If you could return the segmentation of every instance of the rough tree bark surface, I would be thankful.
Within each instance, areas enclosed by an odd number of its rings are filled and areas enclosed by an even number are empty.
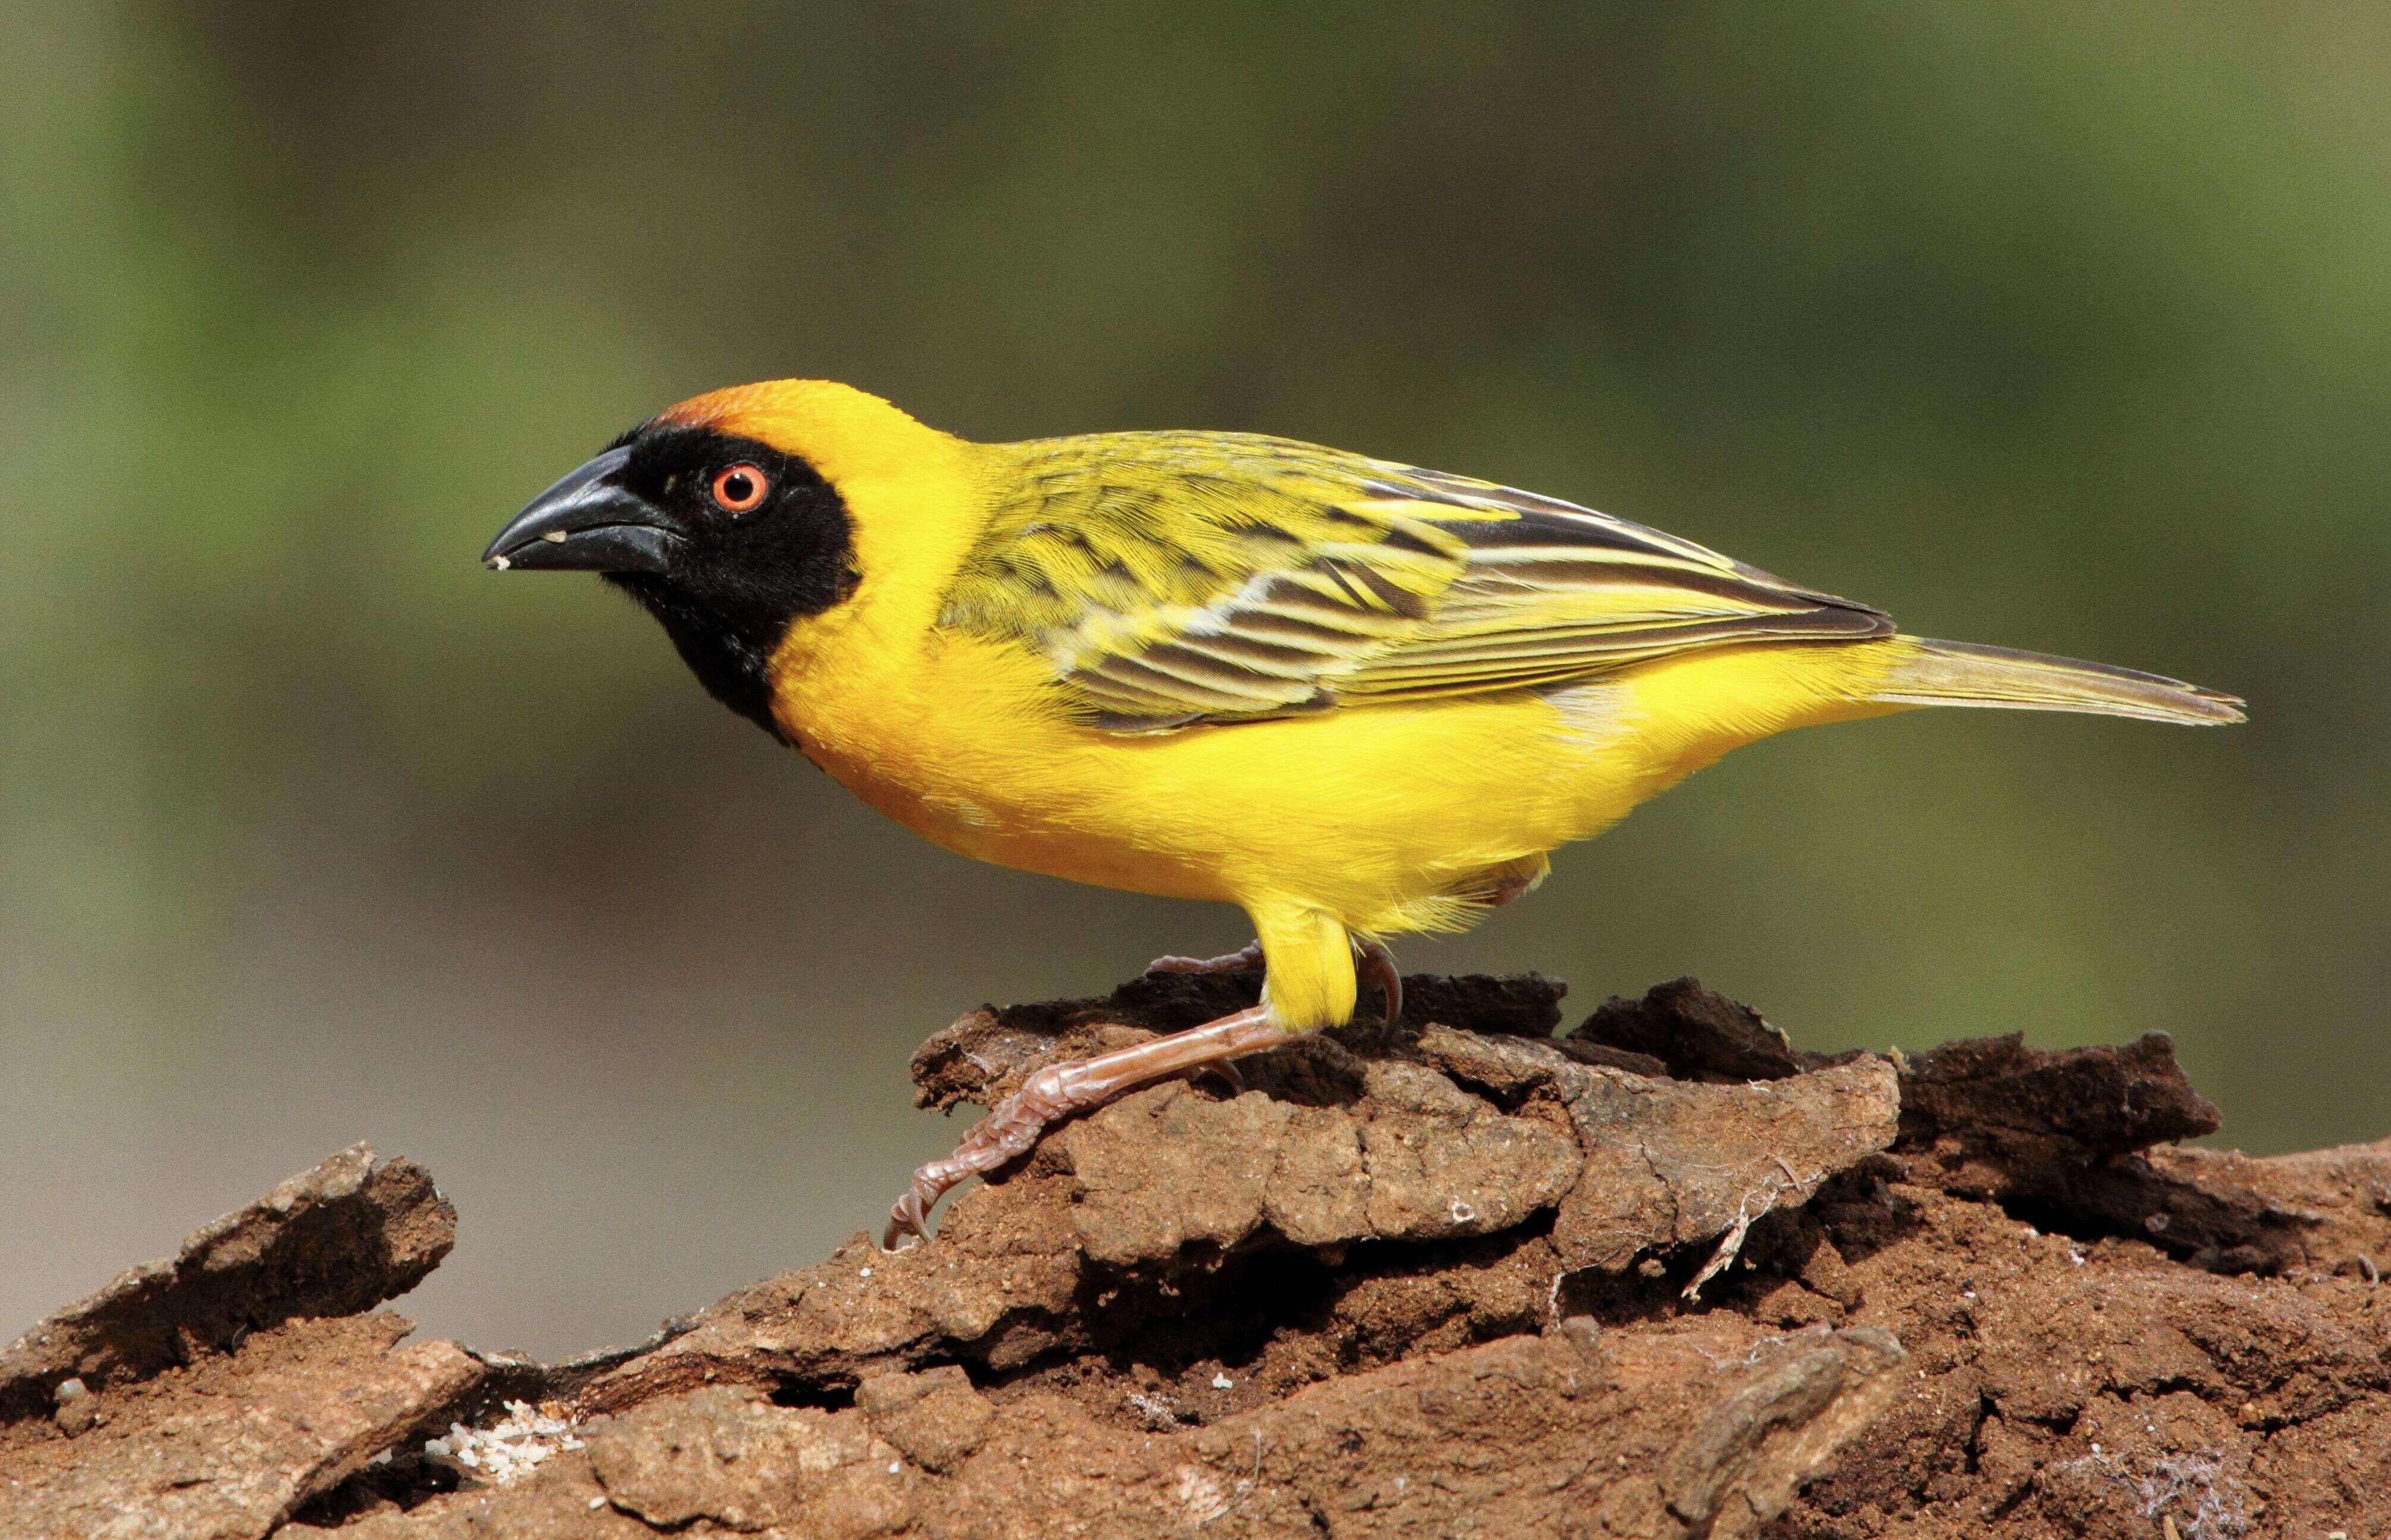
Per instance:
[[[2380,1535],[2391,1528],[2391,1313],[2375,1280],[2391,1255],[2391,1142],[2270,1160],[2166,1145],[2217,1127],[2162,1039],[2051,1055],[1989,1039],[1906,1058],[1800,1054],[1754,1013],[1684,980],[1605,1007],[1558,1037],[1560,986],[1532,977],[1409,979],[1401,1027],[1294,1044],[1224,1078],[1157,1085],[1055,1132],[1000,1180],[959,1196],[936,1243],[890,1256],[859,1236],[827,1261],[747,1288],[634,1347],[550,1366],[407,1338],[407,1323],[375,1307],[418,1283],[450,1248],[455,1217],[420,1168],[350,1149],[48,1320],[0,1355],[0,1535],[112,1537],[1019,1536],[1088,1535],[2093,1536]],[[1137,979],[1107,999],[975,1011],[924,1044],[913,1066],[923,1105],[986,1104],[1036,1066],[1250,1004],[1253,976]]]

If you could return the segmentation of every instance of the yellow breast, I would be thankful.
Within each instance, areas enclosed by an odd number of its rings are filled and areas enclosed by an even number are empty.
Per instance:
[[[1144,734],[1106,733],[1063,716],[1045,663],[1021,649],[945,632],[892,637],[860,624],[824,625],[785,646],[777,660],[782,723],[810,757],[880,811],[941,845],[977,859],[1124,889],[1247,904],[1291,897],[1325,909],[1365,934],[1434,927],[1466,918],[1436,902],[1480,876],[1605,829],[1643,800],[1735,746],[1785,728],[1885,709],[1852,705],[1854,667],[1877,668],[1870,649],[1778,647],[1701,654],[1568,691],[1350,709],[1280,719]]]

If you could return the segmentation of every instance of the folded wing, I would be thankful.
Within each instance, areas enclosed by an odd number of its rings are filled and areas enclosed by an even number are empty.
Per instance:
[[[1073,706],[1108,731],[1146,731],[1442,697],[1558,688],[1694,649],[1771,640],[1845,641],[1890,634],[1893,626],[1881,612],[1791,584],[1661,532],[1534,494],[1288,441],[1241,434],[1129,433],[1015,446],[1026,472],[959,572],[942,607],[941,626],[1026,643],[1046,659]]]

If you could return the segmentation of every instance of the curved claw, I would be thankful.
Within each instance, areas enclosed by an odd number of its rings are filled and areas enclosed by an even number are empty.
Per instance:
[[[894,1249],[900,1237],[908,1234],[928,1240],[927,1215],[946,1192],[973,1175],[987,1173],[1027,1151],[1051,1123],[1073,1110],[1075,1103],[1067,1088],[1066,1066],[1050,1066],[1032,1074],[1015,1094],[1003,1099],[970,1130],[950,1157],[918,1167],[906,1193],[892,1206],[890,1221],[883,1236],[883,1249]]]
[[[1382,1026],[1391,1031],[1400,1022],[1402,1011],[1402,977],[1389,950],[1382,943],[1373,939],[1354,941],[1357,968],[1363,977],[1378,988],[1383,1003]]]
[[[884,1232],[881,1244],[883,1250],[895,1251],[904,1237],[910,1236],[927,1243],[927,1206],[918,1190],[910,1188],[892,1207],[890,1219]]]
[[[1226,1086],[1232,1099],[1244,1094],[1247,1088],[1244,1077],[1232,1061],[1223,1060],[1206,1067],[1199,1072],[1216,1077]]]

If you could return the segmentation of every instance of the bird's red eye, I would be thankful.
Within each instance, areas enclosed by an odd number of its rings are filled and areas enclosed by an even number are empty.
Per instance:
[[[711,483],[712,500],[725,511],[736,514],[753,511],[762,503],[769,489],[769,479],[763,471],[752,463],[742,462],[719,471]]]

